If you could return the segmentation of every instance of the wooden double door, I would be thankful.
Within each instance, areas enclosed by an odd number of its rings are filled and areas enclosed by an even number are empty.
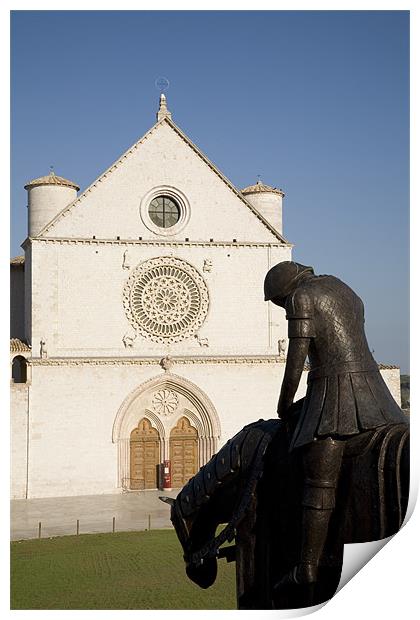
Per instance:
[[[186,417],[182,417],[170,433],[170,455],[172,479],[172,488],[179,488],[184,486],[189,479],[197,473],[198,469],[198,434],[196,429],[192,427],[189,421]]]
[[[143,418],[139,423],[138,427],[131,432],[130,439],[130,488],[134,490],[156,489],[158,486],[158,470],[160,459],[159,438],[159,434],[157,430],[153,428],[149,420]]]
[[[130,489],[135,490],[157,489],[159,482],[160,446],[160,438],[157,429],[153,428],[151,422],[144,417],[130,435]],[[169,447],[173,488],[181,488],[198,470],[198,433],[186,417],[181,417],[170,433]]]

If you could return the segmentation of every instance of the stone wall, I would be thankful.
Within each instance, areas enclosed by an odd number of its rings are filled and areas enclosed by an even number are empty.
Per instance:
[[[149,355],[162,357],[166,355],[214,355],[273,354],[277,352],[279,338],[286,337],[287,329],[284,311],[264,302],[262,286],[266,272],[274,264],[282,260],[290,260],[290,247],[282,245],[166,245],[111,243],[64,243],[35,240],[32,245],[32,313],[31,318],[33,355],[39,355],[39,342],[44,339],[49,357],[66,356],[109,357],[133,355]],[[173,344],[157,343],[137,335],[127,315],[124,305],[125,286],[136,267],[144,261],[163,256],[180,259],[187,262],[201,277],[208,291],[209,303],[205,319],[196,336]]]
[[[11,499],[18,499],[25,498],[26,494],[27,464],[27,430],[28,418],[29,392],[30,388],[29,384],[16,384],[12,382],[11,387],[10,405],[11,411],[10,421],[11,447]]]
[[[399,406],[401,406],[401,396],[400,373],[400,369],[397,367],[392,367],[390,368],[381,368],[381,374],[391,393],[394,398]]]

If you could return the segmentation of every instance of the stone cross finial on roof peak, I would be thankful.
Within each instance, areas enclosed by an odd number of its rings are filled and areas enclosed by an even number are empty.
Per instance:
[[[163,92],[162,94],[161,92],[159,104],[159,109],[156,116],[157,116],[157,121],[159,121],[163,119],[163,118],[167,118],[171,119],[172,117],[171,113],[167,108],[166,97]]]

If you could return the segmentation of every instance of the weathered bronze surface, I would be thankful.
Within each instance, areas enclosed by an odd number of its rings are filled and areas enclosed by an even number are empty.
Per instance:
[[[171,505],[171,518],[183,548],[187,576],[204,589],[213,584],[217,574],[217,558],[236,559],[238,609],[266,609],[297,608],[318,604],[333,596],[340,579],[344,544],[376,540],[396,533],[403,522],[408,502],[409,458],[409,432],[407,420],[390,393],[369,350],[364,330],[363,302],[348,286],[333,276],[315,276],[312,268],[292,262],[282,262],[269,271],[264,282],[265,298],[286,309],[289,343],[286,367],[277,410],[280,420],[260,420],[246,427],[228,442],[185,486]],[[305,399],[293,403],[307,356],[311,367]],[[216,528],[221,522],[227,524],[216,537]],[[226,548],[221,545],[234,540],[235,544]]]

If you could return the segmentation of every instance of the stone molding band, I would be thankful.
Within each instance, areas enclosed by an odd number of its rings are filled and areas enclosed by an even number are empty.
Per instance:
[[[52,357],[50,358],[27,358],[28,365],[35,366],[86,366],[90,365],[99,366],[107,365],[116,366],[161,365],[162,357],[115,358],[109,357],[104,358],[98,357]],[[279,357],[280,356],[230,356],[172,357],[170,359],[174,365],[179,364],[285,364],[285,360]],[[398,365],[378,364],[378,370],[388,370],[399,369]],[[305,366],[304,371],[310,371],[309,367]]]
[[[118,358],[110,358],[58,357],[45,359],[33,358],[27,361],[34,366],[54,366],[103,365],[161,365],[161,357]],[[174,365],[179,364],[258,364],[271,363],[282,364],[286,363],[277,356],[205,356],[201,357],[172,357],[170,358]]]
[[[293,244],[280,242],[262,242],[240,241],[183,241],[171,240],[115,239],[104,239],[70,238],[58,237],[54,238],[50,237],[29,237],[20,245],[24,250],[29,242],[56,243],[62,245],[76,245],[80,244],[89,245],[96,245],[107,244],[124,246],[129,245],[149,246],[186,247],[281,247],[294,248]]]

